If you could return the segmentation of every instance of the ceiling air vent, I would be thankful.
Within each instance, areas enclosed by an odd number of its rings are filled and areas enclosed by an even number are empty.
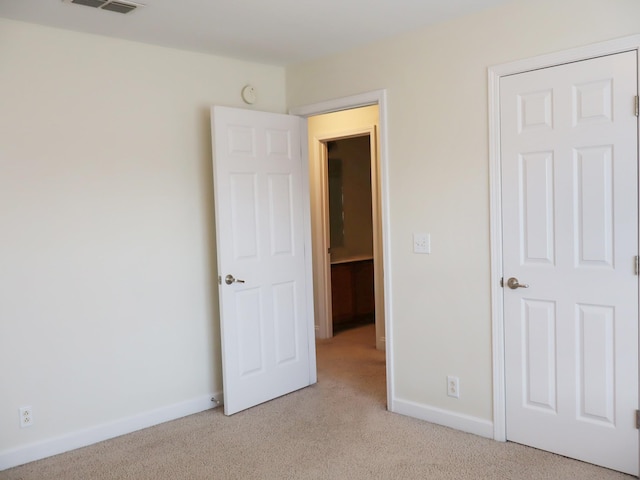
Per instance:
[[[132,2],[117,0],[62,0],[66,3],[82,5],[119,13],[128,13],[144,5]]]

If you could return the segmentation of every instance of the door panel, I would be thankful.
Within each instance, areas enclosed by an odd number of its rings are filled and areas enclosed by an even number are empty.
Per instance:
[[[554,240],[555,236],[554,215],[554,195],[553,186],[554,180],[553,175],[554,169],[553,152],[520,154],[520,170],[522,174],[521,186],[523,206],[520,215],[523,220],[521,228],[523,229],[522,236],[524,242],[522,264],[554,265],[555,261]]]
[[[578,243],[576,250],[578,257],[577,266],[582,267],[596,267],[613,268],[613,184],[613,145],[581,148],[575,148],[575,178],[574,183],[577,187],[575,204],[577,209],[577,218],[575,224],[576,231],[574,235]]]
[[[272,251],[272,255],[294,255],[293,246],[294,245],[293,236],[294,227],[292,215],[293,210],[292,195],[292,176],[288,174],[268,175],[268,186],[270,213],[270,230]]]
[[[295,283],[291,282],[273,286],[274,300],[274,307],[276,354],[276,360],[277,364],[283,364],[287,362],[293,362],[299,360],[298,349],[296,339],[299,335],[296,322],[295,307],[296,292]]]
[[[261,299],[260,290],[254,288],[235,293],[235,307],[238,340],[237,343],[239,365],[239,373],[241,377],[258,372],[264,372],[264,348],[263,346],[264,334],[263,320],[261,308]]]
[[[525,373],[526,391],[525,404],[532,408],[536,408],[555,413],[556,409],[556,341],[555,334],[556,328],[555,301],[523,300],[524,310],[523,316],[524,328],[524,335]]]
[[[639,463],[639,442],[634,417],[638,404],[638,279],[634,271],[634,259],[638,252],[638,123],[633,106],[637,88],[637,60],[632,51],[501,78],[501,137],[504,265],[505,287],[504,291],[507,439],[637,475]],[[506,278],[516,277],[524,288],[506,289]]]
[[[315,381],[314,367],[315,351],[309,339],[313,321],[309,316],[311,298],[307,298],[312,273],[306,267],[304,242],[308,223],[304,212],[306,172],[301,155],[300,137],[302,120],[292,116],[221,107],[212,107],[212,128],[214,151],[214,182],[220,303],[224,399],[225,414],[228,415],[304,387]],[[225,280],[228,274],[239,280],[228,284]]]
[[[232,245],[235,260],[256,258],[258,253],[257,197],[256,193],[257,187],[257,179],[255,174],[238,174],[230,173],[229,177],[231,192],[229,203],[231,210],[231,216],[233,239]]]
[[[614,307],[608,306],[577,305],[578,325],[578,388],[580,403],[579,416],[581,420],[589,420],[604,423],[615,427],[614,408],[615,391],[614,386],[614,337],[613,333],[615,322]]]

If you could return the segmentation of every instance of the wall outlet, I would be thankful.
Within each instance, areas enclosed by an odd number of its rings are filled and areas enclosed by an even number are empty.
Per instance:
[[[447,376],[447,395],[454,398],[459,398],[459,378],[454,376]]]
[[[415,253],[430,254],[430,234],[424,233],[413,233],[413,252]]]
[[[30,427],[33,423],[33,411],[31,406],[24,406],[19,409],[20,419],[20,427],[23,428]]]

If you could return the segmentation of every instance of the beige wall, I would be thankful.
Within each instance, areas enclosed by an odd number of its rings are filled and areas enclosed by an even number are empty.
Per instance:
[[[487,98],[487,70],[489,66],[640,32],[640,3],[636,0],[524,0],[387,41],[287,69],[287,101],[289,106],[305,105],[378,89],[387,89],[391,258],[392,299],[395,398],[425,409],[460,413],[482,421],[492,420],[492,390],[489,225],[489,180]],[[432,253],[428,256],[411,254],[411,236],[414,231],[431,233]],[[460,376],[460,400],[446,397],[446,375]]]
[[[146,414],[158,419],[165,408],[187,409],[206,404],[212,393],[222,390],[213,221],[209,105],[241,106],[240,89],[250,81],[260,93],[255,109],[285,112],[285,69],[64,31],[0,19],[0,456],[9,450]],[[18,428],[18,406],[32,405],[35,422],[29,429]]]

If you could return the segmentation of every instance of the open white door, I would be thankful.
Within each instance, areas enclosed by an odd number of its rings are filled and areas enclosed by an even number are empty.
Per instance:
[[[638,474],[639,444],[635,418],[638,407],[638,278],[634,265],[638,249],[638,119],[634,114],[634,100],[637,94],[637,60],[634,51],[509,76],[501,79],[501,109],[505,348],[507,439],[635,475]]]
[[[224,403],[225,414],[229,415],[304,387],[316,381],[310,260],[305,256],[311,254],[308,215],[307,166],[301,154],[301,127],[305,121],[299,117],[216,106],[212,109],[213,164],[221,326]]]

